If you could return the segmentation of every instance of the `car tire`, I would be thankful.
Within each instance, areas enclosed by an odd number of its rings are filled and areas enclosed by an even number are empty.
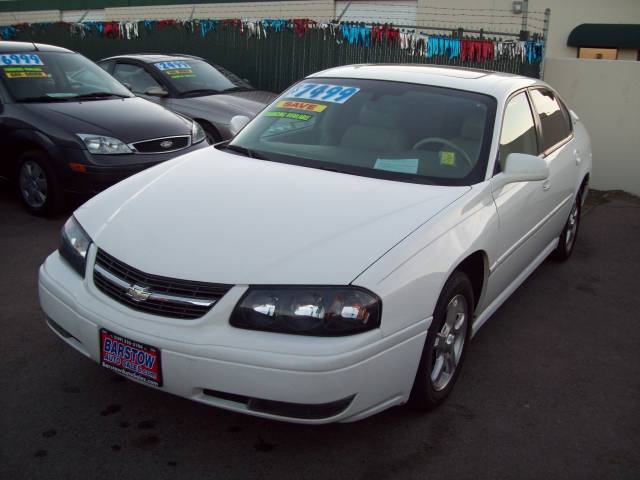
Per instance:
[[[467,275],[460,271],[455,271],[445,284],[437,302],[432,323],[427,335],[409,401],[410,405],[418,410],[427,411],[431,410],[443,402],[451,392],[460,373],[465,356],[467,344],[470,340],[474,306],[474,297],[472,285]]]
[[[38,150],[31,150],[23,153],[19,156],[16,177],[16,183],[19,197],[25,207],[30,213],[40,216],[48,216],[56,214],[62,209],[63,203],[62,191],[57,177],[50,165],[46,154]]]
[[[583,190],[582,188],[575,197],[571,209],[569,216],[561,233],[559,238],[559,242],[556,248],[551,255],[552,260],[559,262],[566,261],[571,255],[574,249],[577,239],[579,230],[582,207],[582,194]]]

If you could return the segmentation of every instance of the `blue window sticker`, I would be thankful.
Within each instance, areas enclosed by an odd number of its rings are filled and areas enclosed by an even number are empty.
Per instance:
[[[191,69],[191,66],[187,62],[183,61],[166,61],[164,62],[158,62],[154,64],[159,70],[164,71],[168,70],[185,69]]]
[[[295,87],[286,94],[286,97],[290,98],[303,99],[318,100],[326,102],[342,104],[347,101],[360,91],[360,88],[328,84],[303,83]]]
[[[400,173],[417,174],[418,171],[419,159],[415,158],[408,158],[406,159],[377,159],[375,164],[374,169]]]
[[[38,54],[2,54],[0,57],[0,66],[43,66],[44,64]]]

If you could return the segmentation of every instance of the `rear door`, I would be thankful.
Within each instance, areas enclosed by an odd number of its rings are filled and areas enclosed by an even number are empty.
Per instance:
[[[530,94],[534,111],[540,127],[540,142],[542,154],[547,162],[549,169],[549,177],[544,184],[545,194],[543,200],[549,213],[549,217],[544,226],[544,235],[550,241],[559,236],[568,217],[571,206],[579,172],[579,153],[572,129],[572,124],[569,112],[552,90],[544,88],[532,88]]]

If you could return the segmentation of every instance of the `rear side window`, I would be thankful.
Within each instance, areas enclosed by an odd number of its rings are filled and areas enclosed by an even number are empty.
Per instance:
[[[129,86],[134,93],[141,93],[143,94],[152,87],[160,87],[157,81],[147,72],[141,67],[136,65],[123,63],[117,63],[113,75],[120,82]]]
[[[571,133],[571,124],[566,112],[560,105],[553,92],[543,89],[536,89],[531,91],[531,95],[535,109],[539,115],[542,131],[542,150],[545,151],[567,138]]]
[[[517,95],[510,100],[505,110],[505,112],[500,140],[498,165],[496,167],[496,171],[503,171],[507,157],[512,153],[522,153],[534,155],[538,155],[537,137],[534,120],[526,94],[524,92]]]

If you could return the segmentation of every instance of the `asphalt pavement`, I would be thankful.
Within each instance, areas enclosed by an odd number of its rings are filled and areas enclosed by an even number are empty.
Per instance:
[[[163,478],[224,479],[272,478],[427,479],[510,478],[531,479],[640,478],[640,200],[620,194],[592,195],[573,257],[565,264],[545,262],[515,293],[472,340],[464,368],[452,395],[442,407],[426,415],[399,406],[358,423],[310,427],[263,420],[205,406],[130,382],[98,366],[62,342],[46,328],[37,298],[37,269],[46,256],[57,247],[58,232],[67,215],[51,220],[33,217],[23,211],[5,182],[0,184],[0,479],[94,479]]]

